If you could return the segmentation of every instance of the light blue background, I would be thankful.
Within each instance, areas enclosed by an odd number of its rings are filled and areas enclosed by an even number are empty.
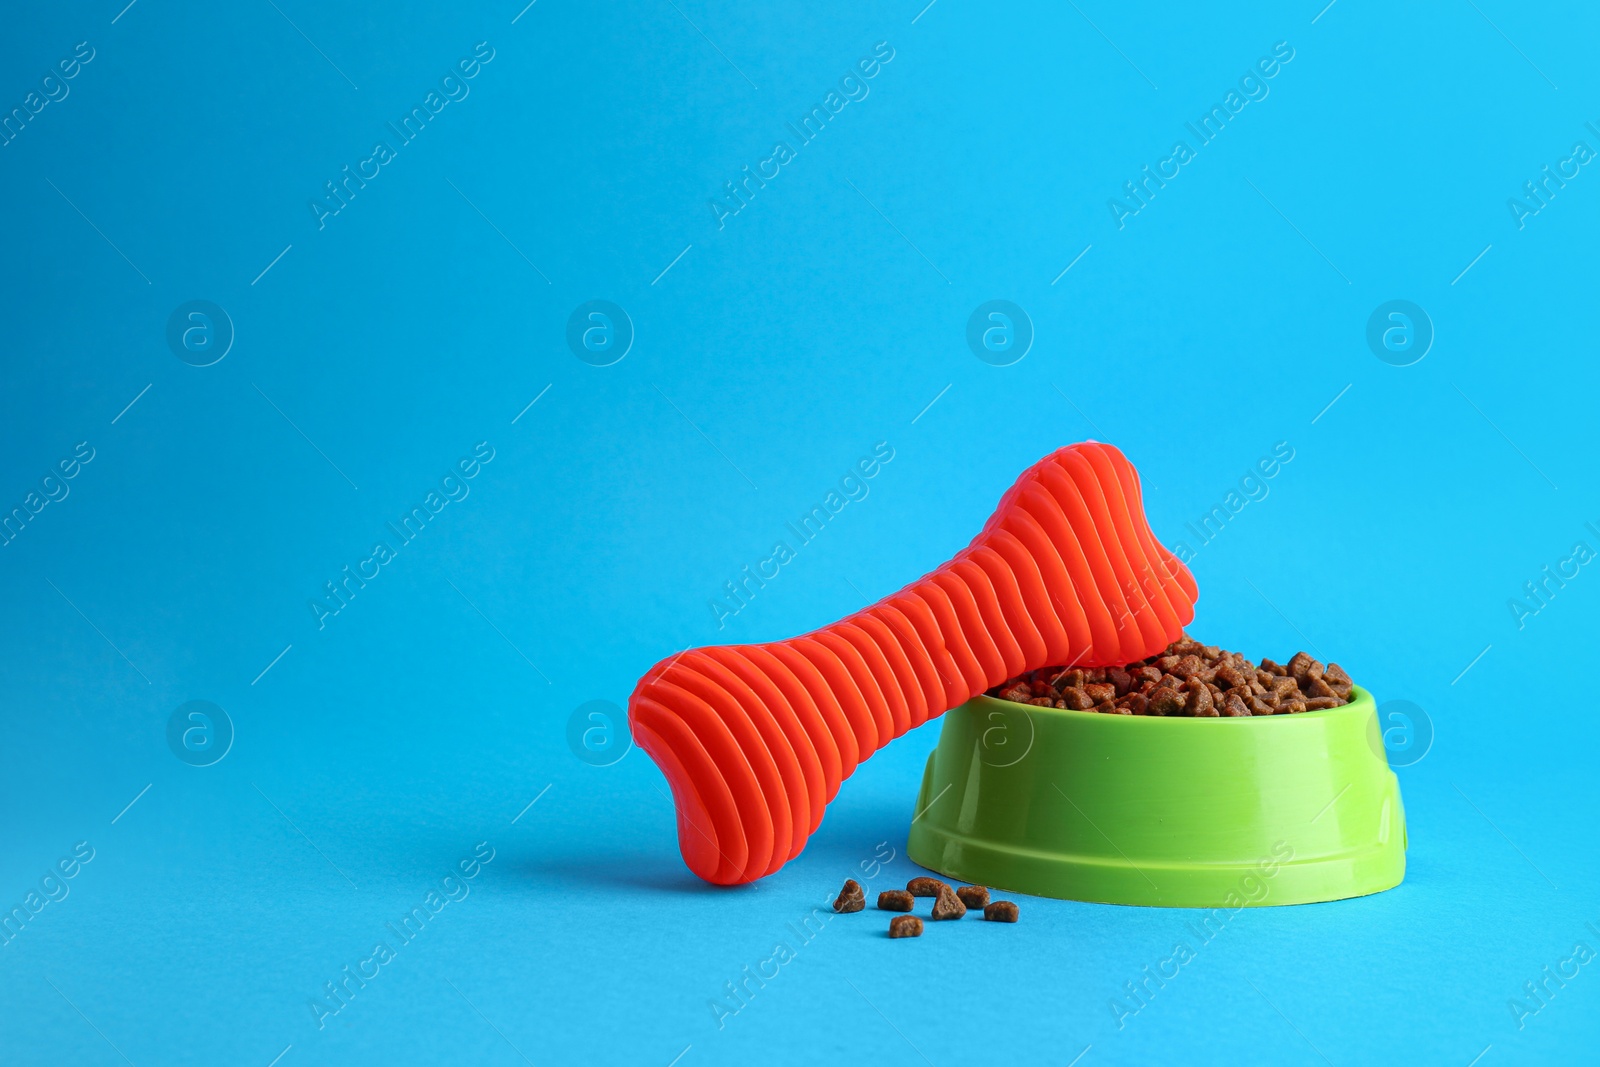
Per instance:
[[[96,456],[0,555],[5,827],[0,903],[10,909],[80,840],[96,855],[0,953],[0,1061],[18,1064],[644,1063],[1047,1062],[1528,1063],[1573,1056],[1600,1038],[1600,973],[1587,966],[1519,1030],[1507,1001],[1583,942],[1600,949],[1592,667],[1599,578],[1587,567],[1521,628],[1506,603],[1600,524],[1593,450],[1598,174],[1590,164],[1519,230],[1506,201],[1600,126],[1594,16],[1581,5],[1307,3],[1176,13],[1166,5],[823,4],[786,12],[693,0],[412,5],[403,11],[258,0],[235,5],[102,1],[13,9],[0,40],[0,108],[13,109],[82,40],[95,57],[0,153],[5,212],[0,503],[10,510],[83,440]],[[1054,447],[1090,437],[1117,443],[1142,470],[1153,529],[1170,545],[1281,440],[1296,456],[1191,564],[1203,593],[1193,633],[1257,657],[1314,645],[1378,695],[1425,708],[1435,745],[1401,775],[1411,840],[1406,883],[1372,899],[1243,913],[1121,1030],[1108,1002],[1184,933],[1188,913],[1024,899],[1017,927],[968,922],[893,945],[874,912],[837,918],[720,1030],[707,1004],[885,841],[897,854],[868,891],[909,878],[903,843],[933,725],[883,751],[846,784],[804,856],[758,886],[713,890],[682,867],[663,778],[640,751],[596,769],[568,749],[566,719],[586,700],[621,703],[648,665],[689,644],[777,639],[826,623],[936,567],[967,542],[1020,471]],[[896,454],[856,501],[719,632],[707,602],[880,440]],[[720,230],[707,203],[883,40],[895,51],[869,88]],[[1106,204],[1281,40],[1295,58],[1121,231]],[[495,854],[471,886],[319,1031],[307,1004],[483,840]],[[321,631],[307,604],[483,440],[496,458]],[[468,88],[320,231],[308,205],[483,40],[495,51]],[[637,337],[621,363],[593,368],[566,348],[566,316],[591,298],[625,307]],[[195,369],[166,347],[167,316],[191,298],[225,307],[238,336],[222,362]],[[996,369],[966,348],[967,315],[993,298],[1026,308],[1037,335],[1026,359]],[[1366,347],[1367,316],[1390,298],[1416,301],[1437,330],[1426,359],[1397,369]],[[165,742],[172,710],[196,698],[226,708],[237,737],[221,763],[187,767]]]

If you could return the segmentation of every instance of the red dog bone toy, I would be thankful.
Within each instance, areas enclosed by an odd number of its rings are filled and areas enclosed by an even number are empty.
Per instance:
[[[772,874],[801,851],[845,777],[882,745],[1011,677],[1054,664],[1122,665],[1155,654],[1177,639],[1192,617],[1197,591],[1191,575],[1153,536],[1144,517],[1137,472],[1113,446],[1091,442],[1061,448],[1026,471],[1004,496],[980,534],[949,563],[875,604],[809,634],[776,643],[691,649],[659,662],[639,682],[628,704],[632,735],[666,775],[676,803],[680,850],[691,871],[713,884],[739,884]]]

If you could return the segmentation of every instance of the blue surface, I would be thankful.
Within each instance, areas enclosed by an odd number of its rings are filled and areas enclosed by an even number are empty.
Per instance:
[[[1592,9],[1483,0],[1388,7],[1351,1],[1175,14],[1167,5],[828,4],[784,13],[700,0],[417,6],[379,14],[289,0],[214,5],[112,1],[11,10],[0,46],[5,226],[0,504],[21,509],[0,550],[6,832],[0,904],[23,908],[0,947],[0,1059],[9,1064],[647,1063],[996,1062],[1540,1063],[1577,1056],[1600,1038],[1600,972],[1570,958],[1600,949],[1594,727],[1587,697],[1599,587],[1600,479],[1593,462],[1599,96]],[[638,750],[605,767],[603,727],[571,747],[567,720],[587,701],[621,703],[648,665],[685,645],[775,639],[826,623],[932,569],[972,537],[1018,472],[1054,447],[1089,437],[1118,443],[1141,469],[1157,536],[1188,547],[1203,594],[1193,633],[1259,657],[1308,649],[1339,661],[1381,700],[1407,700],[1427,754],[1401,771],[1411,843],[1405,884],[1368,900],[1240,913],[1135,1014],[1112,1001],[1189,934],[1190,913],[1025,899],[1017,927],[970,922],[891,945],[874,911],[792,930],[851,873],[876,890],[913,874],[902,852],[918,778],[937,725],[899,741],[848,780],[804,856],[758,886],[714,891],[682,867],[663,778]],[[880,441],[894,460],[737,615],[709,604]],[[1023,308],[1033,335],[1023,359],[967,345],[968,317],[995,299]],[[1294,456],[1204,544],[1188,531],[1282,441]],[[1393,299],[1421,307],[1434,336],[1417,362],[1424,322],[1368,318]],[[1233,91],[1237,111],[1207,143],[1189,129]],[[1146,165],[1169,176],[1144,202],[1123,193]],[[725,198],[744,166],[769,176],[741,202]],[[594,299],[623,308],[622,321],[568,317]],[[315,1008],[345,966],[371,976]],[[409,543],[390,529],[419,506],[428,520]],[[311,606],[350,567],[352,596]],[[206,718],[168,722],[190,700],[222,708]],[[221,308],[202,321],[172,315],[197,299]]]

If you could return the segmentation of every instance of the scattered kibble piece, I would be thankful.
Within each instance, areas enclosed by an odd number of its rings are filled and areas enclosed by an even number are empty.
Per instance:
[[[988,889],[983,886],[972,885],[960,887],[956,890],[956,894],[960,901],[968,908],[981,909],[987,906],[990,898]]]
[[[919,876],[907,881],[906,890],[914,897],[939,897],[941,890],[950,892],[950,887],[944,882],[938,879],[926,876]]]
[[[930,916],[934,921],[959,919],[965,916],[967,907],[948,885],[942,885],[931,911]]]
[[[1185,635],[1157,655],[1127,666],[1092,669],[1049,667],[1008,680],[988,691],[988,695],[1036,706],[1107,714],[1204,717],[1250,717],[1324,710],[1350,703],[1353,680],[1337,663],[1323,664],[1304,651],[1298,652],[1284,665],[1265,657],[1256,664],[1237,653],[1202,644]],[[917,895],[936,895],[935,889]]]
[[[912,894],[903,890],[887,890],[879,893],[877,907],[881,910],[901,912],[911,912],[914,906],[914,898]]]
[[[864,891],[861,885],[853,879],[847,879],[840,893],[833,904],[834,911],[838,913],[849,913],[862,911],[865,906],[865,900]]]
[[[923,923],[920,918],[912,915],[899,915],[890,920],[888,936],[894,938],[921,937],[923,931]]]
[[[1014,923],[1018,921],[1018,907],[1016,903],[1009,901],[995,901],[985,906],[983,912],[984,919],[988,921]]]

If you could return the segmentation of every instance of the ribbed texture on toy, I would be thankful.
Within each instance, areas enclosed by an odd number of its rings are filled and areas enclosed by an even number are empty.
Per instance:
[[[1006,493],[980,534],[950,562],[877,603],[809,634],[768,644],[695,648],[662,660],[640,680],[628,704],[633,737],[664,771],[676,804],[680,850],[691,871],[709,882],[736,885],[769,875],[800,853],[843,781],[872,753],[909,730],[1017,674],[1051,665],[1110,666],[1144,659],[1176,640],[1192,617],[1197,588],[1187,569],[1153,537],[1144,516],[1137,473],[1120,450],[1093,442],[1061,448],[1029,468]]]

